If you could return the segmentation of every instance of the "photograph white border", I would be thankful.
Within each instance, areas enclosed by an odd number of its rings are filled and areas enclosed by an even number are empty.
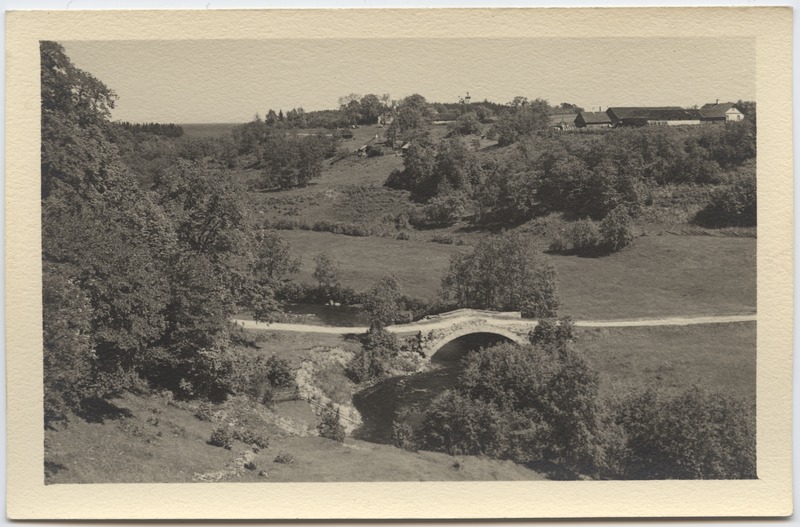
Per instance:
[[[791,513],[791,432],[792,260],[791,8],[530,9],[197,11],[36,11],[7,13],[6,96],[6,260],[7,448],[7,515],[15,519],[226,519],[489,518],[782,516]],[[553,482],[285,483],[43,485],[41,282],[39,191],[39,40],[146,40],[177,39],[348,38],[565,37],[566,31],[581,38],[613,37],[753,37],[756,41],[758,124],[758,366],[757,371],[758,481]]]

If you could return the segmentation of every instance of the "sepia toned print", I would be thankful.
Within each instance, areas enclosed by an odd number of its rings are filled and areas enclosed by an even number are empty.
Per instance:
[[[128,508],[91,517],[293,518],[320,517],[492,517],[491,496],[505,495],[504,517],[670,514],[704,515],[745,510],[723,496],[750,498],[775,488],[762,511],[782,512],[777,447],[785,437],[778,421],[781,371],[779,294],[765,310],[763,300],[783,276],[762,242],[780,237],[763,205],[785,182],[775,156],[775,101],[763,87],[762,42],[749,33],[568,37],[514,33],[441,38],[436,30],[410,39],[368,31],[359,37],[297,38],[273,35],[208,40],[188,30],[184,39],[138,39],[123,31],[89,39],[49,30],[35,43],[38,161],[36,255],[42,359],[30,371],[40,383],[38,427],[25,425],[41,452],[38,471],[13,469],[8,490],[15,517],[59,517],[94,489],[97,507],[132,498]],[[150,517],[129,508],[157,488],[195,510],[157,505]],[[587,501],[613,490],[641,493],[641,507],[628,511],[612,496],[593,509]],[[22,394],[16,353],[10,353],[10,405]],[[232,509],[238,492],[268,500],[252,508]],[[704,504],[691,502],[692,488],[719,497]],[[358,505],[359,488],[373,488],[371,504]],[[23,413],[10,414],[10,430],[21,430]],[[540,509],[530,508],[531,496],[550,496]],[[9,451],[21,452],[18,436],[10,433]],[[656,504],[658,494],[685,497]],[[433,506],[442,498],[461,508]],[[41,507],[21,497],[42,496]]]
[[[453,41],[418,40],[413,45],[426,59],[376,57],[374,49],[393,52],[388,41],[331,40],[324,51],[298,41],[41,42],[45,476],[46,483],[674,479],[756,479],[755,347],[756,295],[756,121],[753,40],[656,39]],[[479,49],[505,46],[528,58],[527,70],[511,71],[512,58],[488,60]],[[297,86],[291,74],[275,75],[288,55],[294,69],[332,82]],[[366,77],[350,75],[351,66],[326,60],[352,56],[377,63]],[[618,93],[618,77],[604,78],[620,60],[634,81]],[[654,57],[674,76],[666,81],[646,76]],[[174,78],[170,64],[190,59],[188,78]],[[711,60],[720,54],[740,56],[736,70]],[[558,74],[546,71],[548,55],[559,56]]]

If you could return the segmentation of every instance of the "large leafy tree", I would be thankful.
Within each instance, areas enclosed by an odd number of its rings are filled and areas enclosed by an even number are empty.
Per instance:
[[[555,316],[559,305],[556,274],[553,264],[541,254],[531,240],[517,233],[506,233],[485,238],[478,243],[471,254],[456,253],[452,256],[449,269],[442,281],[441,294],[445,303],[454,304],[459,307],[490,309],[501,311],[520,310],[524,316],[533,318]]]
[[[50,421],[76,409],[84,398],[128,388],[138,378],[188,394],[206,395],[226,388],[226,376],[231,367],[228,349],[231,316],[241,304],[259,308],[262,319],[277,308],[271,283],[255,280],[246,212],[240,192],[218,171],[184,159],[157,172],[152,188],[142,188],[121,159],[116,142],[121,140],[117,128],[109,122],[109,113],[114,104],[114,93],[99,80],[74,66],[58,43],[41,43],[41,192],[44,319],[45,414]]]
[[[110,137],[109,112],[114,103],[114,93],[91,75],[74,67],[59,44],[44,41],[41,45],[41,79],[42,113],[41,120],[42,246],[45,293],[45,365],[52,369],[64,363],[75,365],[60,372],[63,382],[49,385],[48,405],[57,399],[60,385],[62,403],[74,408],[81,396],[101,394],[120,387],[123,379],[141,364],[141,350],[157,341],[164,326],[167,291],[163,265],[156,256],[169,251],[174,241],[170,236],[172,226],[156,205],[128,174]],[[77,326],[81,332],[82,339],[56,339],[62,328]],[[70,307],[77,301],[65,291],[73,291],[81,301],[81,314],[73,313]],[[68,380],[81,390],[66,389]],[[54,416],[61,411],[55,409],[49,415]],[[69,358],[82,357],[80,361]]]

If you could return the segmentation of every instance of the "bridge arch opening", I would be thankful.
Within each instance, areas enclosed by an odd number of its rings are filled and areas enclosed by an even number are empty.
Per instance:
[[[463,359],[469,352],[507,342],[514,342],[521,343],[521,338],[513,333],[500,330],[482,331],[471,330],[451,334],[437,342],[432,347],[429,355],[432,363],[442,366],[453,366]]]

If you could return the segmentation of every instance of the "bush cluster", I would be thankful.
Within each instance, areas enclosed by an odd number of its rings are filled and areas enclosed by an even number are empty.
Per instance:
[[[227,426],[223,425],[218,427],[213,430],[208,442],[210,445],[224,448],[230,450],[232,447],[234,438],[233,435]]]
[[[302,230],[331,233],[357,237],[378,236],[382,237],[394,235],[385,229],[378,226],[373,226],[361,224],[328,220],[323,219],[312,223],[301,219],[279,218],[268,219],[263,222],[264,229],[287,230]]]
[[[257,433],[249,429],[245,429],[243,430],[234,430],[232,437],[235,439],[247,444],[254,445],[260,448],[268,448],[269,444],[269,438],[262,434]]]
[[[757,198],[755,174],[748,174],[736,180],[731,184],[714,191],[708,204],[697,213],[694,222],[705,227],[746,227],[755,226],[757,222]]]
[[[549,248],[551,252],[586,254],[607,254],[616,252],[633,243],[635,235],[631,217],[625,209],[621,207],[612,211],[600,222],[596,222],[589,218],[572,222],[563,232],[557,234],[551,242]]]

